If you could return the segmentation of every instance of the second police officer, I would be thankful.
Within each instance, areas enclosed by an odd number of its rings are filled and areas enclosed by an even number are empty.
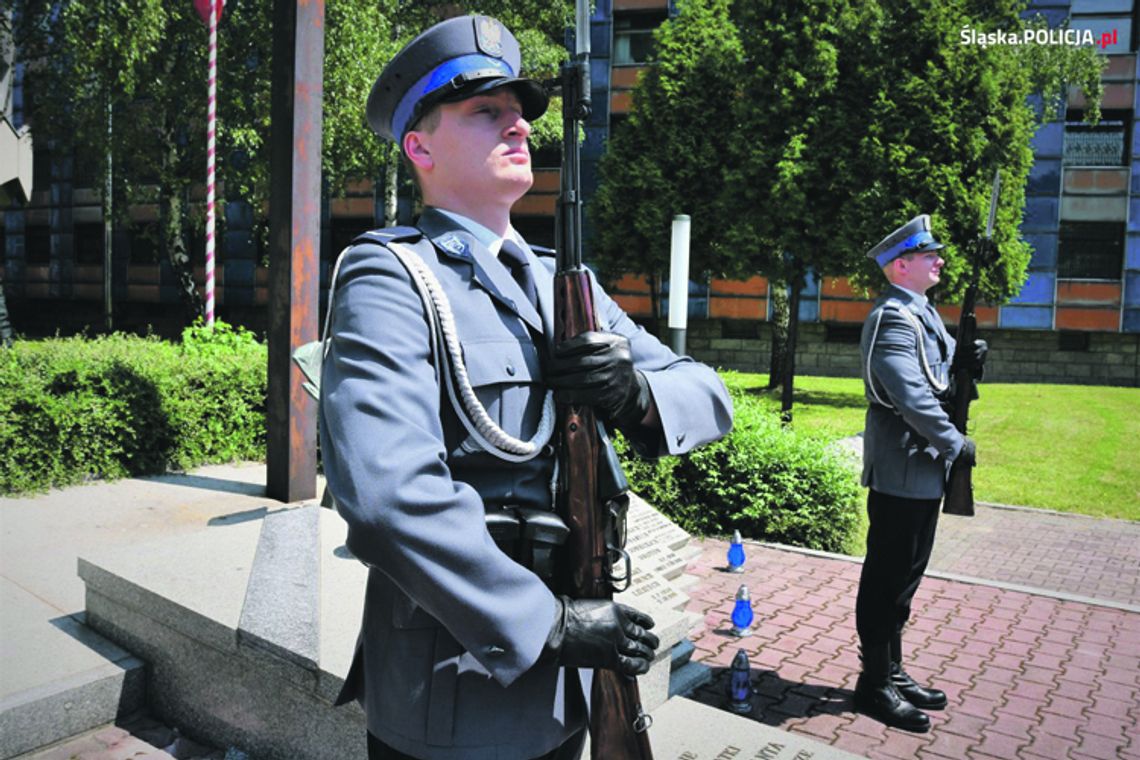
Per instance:
[[[867,548],[856,601],[856,621],[863,665],[854,696],[856,708],[888,725],[918,732],[928,731],[931,722],[923,710],[943,709],[948,701],[943,691],[918,685],[903,669],[902,634],[910,616],[911,603],[929,560],[949,466],[958,459],[975,460],[975,444],[954,427],[944,403],[951,397],[950,381],[955,344],[926,294],[940,279],[944,261],[938,252],[945,247],[931,234],[929,216],[921,214],[890,234],[866,254],[880,266],[888,283],[863,326],[861,348],[864,387],[869,406],[865,420],[863,485],[869,486]],[[980,377],[987,348],[984,341],[977,341],[970,354],[974,377]]]

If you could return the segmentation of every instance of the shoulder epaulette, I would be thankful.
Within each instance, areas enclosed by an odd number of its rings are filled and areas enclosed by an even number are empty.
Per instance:
[[[367,242],[385,245],[391,242],[414,242],[423,237],[422,231],[415,227],[409,226],[398,226],[367,231],[357,236],[352,242],[356,244]]]

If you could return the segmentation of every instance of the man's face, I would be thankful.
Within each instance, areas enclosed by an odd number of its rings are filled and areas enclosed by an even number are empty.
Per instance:
[[[941,269],[945,262],[936,251],[927,253],[908,254],[897,258],[893,264],[897,276],[891,280],[896,284],[918,293],[924,293],[939,282]]]
[[[430,132],[413,131],[417,137],[410,147],[407,135],[404,145],[417,168],[426,203],[461,211],[473,204],[496,203],[512,204],[529,190],[533,178],[527,140],[531,130],[530,124],[522,117],[519,99],[508,86],[456,102],[440,104],[439,124]]]

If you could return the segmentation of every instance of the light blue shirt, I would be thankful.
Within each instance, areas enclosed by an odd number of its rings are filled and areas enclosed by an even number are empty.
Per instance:
[[[928,299],[925,295],[909,289],[897,284],[893,284],[893,286],[913,296],[919,304],[921,308],[926,309]]]

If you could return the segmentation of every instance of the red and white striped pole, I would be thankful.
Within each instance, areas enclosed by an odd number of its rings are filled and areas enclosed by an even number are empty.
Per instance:
[[[208,86],[207,153],[206,240],[205,287],[205,323],[208,328],[214,325],[215,297],[215,150],[217,47],[217,28],[222,0],[209,0],[209,32],[208,55],[209,59]]]

